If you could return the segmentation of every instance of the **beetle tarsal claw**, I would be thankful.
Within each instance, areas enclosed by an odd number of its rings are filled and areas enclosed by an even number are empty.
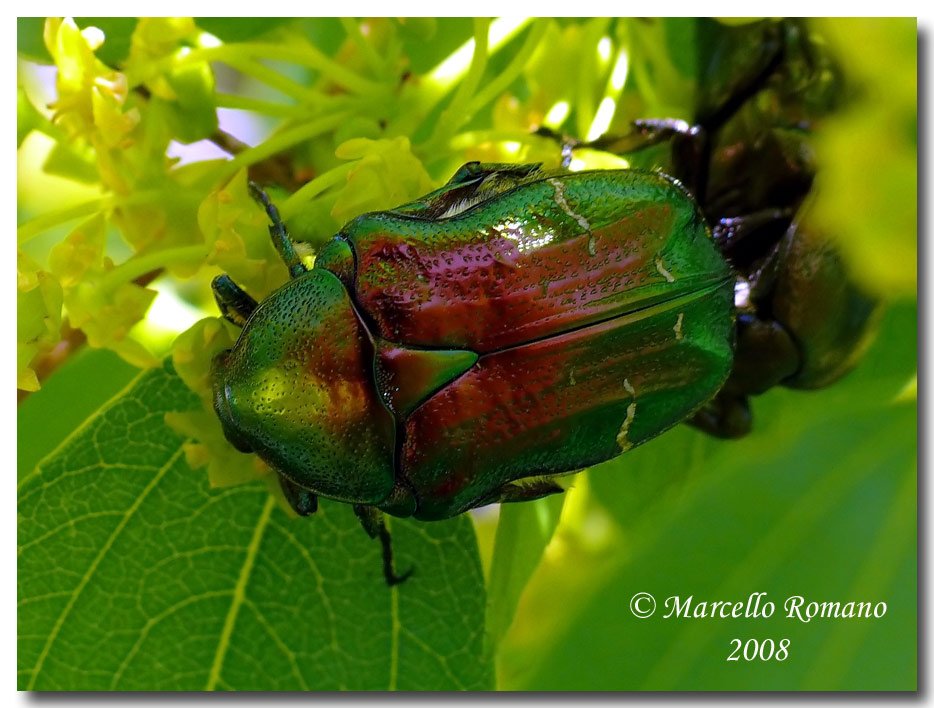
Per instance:
[[[407,580],[414,572],[414,567],[410,568],[400,576],[396,574],[394,568],[391,536],[384,517],[382,513],[374,507],[366,505],[354,505],[353,509],[364,529],[371,538],[379,540],[381,544],[383,571],[386,584],[391,587]]]
[[[387,585],[391,587],[405,581],[413,575],[415,568],[411,567],[406,571],[400,575],[395,574],[391,538],[389,531],[384,522],[381,516],[378,528],[378,536],[381,543],[384,578]]]

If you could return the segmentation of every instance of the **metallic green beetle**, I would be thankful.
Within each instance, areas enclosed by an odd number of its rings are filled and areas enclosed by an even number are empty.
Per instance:
[[[710,432],[730,437],[748,430],[748,396],[780,383],[807,387],[824,385],[848,370],[865,337],[872,308],[848,283],[832,250],[790,228],[763,267],[776,274],[763,295],[726,261],[695,201],[676,181],[662,174],[629,170],[548,174],[538,167],[468,164],[444,187],[409,205],[356,218],[336,235],[309,271],[301,264],[271,204],[272,232],[293,279],[258,304],[223,275],[214,284],[223,313],[244,328],[234,348],[217,356],[213,364],[214,404],[228,439],[241,450],[255,452],[278,472],[287,496],[299,514],[312,513],[319,495],[353,504],[369,533],[382,537],[387,579],[395,583],[387,534],[376,511],[428,520],[443,519],[489,503],[532,499],[562,490],[551,477],[610,459],[688,419]],[[801,295],[819,295],[818,307],[803,305]],[[726,247],[736,233],[717,230]],[[768,317],[755,301],[768,302]],[[737,342],[736,319],[744,323]]]
[[[723,438],[745,434],[750,424],[748,398],[775,385],[820,387],[851,368],[866,343],[876,305],[850,284],[833,249],[799,224],[798,213],[815,173],[799,144],[768,128],[750,135],[747,120],[729,121],[766,83],[782,90],[781,61],[766,53],[749,81],[730,88],[730,111],[715,111],[693,128],[679,121],[641,121],[617,149],[629,153],[668,140],[673,158],[665,169],[687,183],[653,170],[545,172],[538,165],[466,164],[441,188],[408,205],[361,216],[344,226],[308,270],[296,254],[274,207],[257,189],[273,223],[270,231],[292,279],[259,304],[224,275],[215,280],[214,290],[223,315],[244,329],[232,350],[218,354],[213,363],[214,404],[227,437],[239,450],[255,452],[278,473],[287,497],[301,515],[315,511],[318,495],[351,503],[369,533],[382,539],[386,580],[397,583],[388,535],[378,512],[435,521],[490,503],[527,500],[563,490],[553,477],[607,460],[685,421]]]
[[[314,510],[316,494],[354,504],[373,534],[381,528],[369,509],[430,520],[446,518],[487,503],[535,498],[561,489],[549,477],[607,460],[685,420],[720,389],[732,368],[735,276],[720,253],[694,201],[677,182],[663,175],[628,170],[546,174],[538,166],[467,164],[445,186],[416,202],[389,211],[363,215],[347,225],[321,253],[311,271],[300,263],[271,205],[274,237],[293,279],[258,305],[224,275],[214,284],[223,312],[244,328],[234,348],[214,359],[214,404],[228,438],[241,450],[255,452],[278,472],[288,496],[300,514]]]

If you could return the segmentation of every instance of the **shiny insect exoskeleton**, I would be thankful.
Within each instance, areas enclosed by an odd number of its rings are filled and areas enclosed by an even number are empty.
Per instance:
[[[671,120],[636,121],[633,132],[620,138],[604,137],[589,145],[628,155],[633,165],[657,168],[680,180],[694,196],[712,229],[715,241],[738,277],[736,296],[737,329],[733,370],[722,390],[688,422],[718,437],[739,437],[751,429],[749,398],[778,385],[804,389],[825,387],[850,370],[865,352],[880,313],[880,304],[852,282],[831,240],[807,223],[807,202],[817,169],[809,141],[816,122],[837,105],[842,81],[836,65],[809,37],[804,26],[797,21],[765,22],[730,28],[708,20],[701,30],[717,34],[705,92],[694,124]],[[743,73],[726,69],[736,64],[745,66]]]
[[[725,87],[728,97],[693,126],[670,120],[641,121],[627,137],[602,139],[595,146],[639,156],[664,143],[666,170],[545,171],[538,165],[466,164],[440,189],[395,209],[362,215],[345,226],[306,269],[296,253],[273,205],[257,191],[273,222],[270,231],[292,279],[259,304],[224,275],[213,283],[222,314],[243,329],[235,347],[214,358],[214,403],[226,436],[239,450],[256,453],[278,473],[288,500],[300,515],[315,511],[318,495],[352,504],[368,532],[382,539],[386,579],[395,583],[389,538],[378,512],[429,520],[447,518],[487,503],[529,500],[563,490],[552,478],[609,459],[686,420],[720,437],[742,435],[751,425],[747,398],[778,384],[805,387],[824,386],[848,369],[865,338],[874,306],[849,283],[831,246],[802,229],[797,216],[814,174],[803,140],[789,143],[772,122],[750,134],[741,118],[751,98],[769,90],[797,94],[787,84],[797,81],[794,26],[770,25],[760,63],[743,80]]]

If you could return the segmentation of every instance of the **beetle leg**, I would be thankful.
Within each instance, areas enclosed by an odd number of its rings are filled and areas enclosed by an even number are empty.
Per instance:
[[[746,77],[720,105],[699,115],[694,125],[675,119],[652,119],[635,121],[631,132],[622,136],[606,135],[589,142],[575,142],[563,137],[561,141],[565,166],[569,161],[569,148],[586,147],[620,154],[631,153],[667,141],[671,142],[671,166],[666,171],[681,182],[702,205],[706,204],[706,193],[711,156],[711,138],[755,96],[762,90],[780,67],[785,55],[784,39],[777,38],[763,46],[769,53],[767,58],[757,70]],[[557,137],[554,131],[539,129],[538,133],[547,137]]]
[[[264,190],[251,181],[249,187],[251,194],[265,209],[272,224],[268,229],[276,249],[289,271],[290,277],[295,279],[308,271],[307,267],[303,264],[289,237],[287,230],[280,217],[277,209]]]
[[[678,136],[685,137],[695,137],[702,129],[698,126],[693,126],[684,120],[665,118],[659,119],[641,119],[632,122],[632,129],[629,133],[622,135],[604,135],[592,141],[579,143],[575,146],[617,153],[629,153],[638,151],[672,139]]]
[[[717,107],[701,115],[696,122],[701,125],[710,133],[714,133],[738,113],[746,103],[752,99],[764,89],[769,81],[781,66],[785,56],[785,41],[783,37],[776,37],[770,40],[766,39],[765,47],[771,52],[768,58],[755,73],[748,74],[745,82],[735,87],[731,94]]]
[[[713,228],[714,240],[728,259],[745,274],[749,275],[748,269],[755,261],[759,254],[770,253],[781,240],[788,230],[794,216],[794,208],[782,208],[780,209],[766,209],[741,216],[721,219]]]
[[[762,318],[752,313],[742,313],[737,320],[737,333],[733,369],[724,387],[724,392],[740,395],[759,395],[797,373],[801,365],[801,356],[797,345],[781,324],[769,318]]]
[[[516,482],[504,484],[476,505],[479,507],[494,503],[505,503],[529,501],[558,493],[562,493],[566,490],[551,479],[539,479],[528,483]]]
[[[783,326],[772,319],[761,319],[754,313],[741,313],[737,321],[737,335],[733,369],[722,390],[689,420],[690,424],[718,438],[733,438],[745,436],[751,429],[751,414],[748,396],[761,394],[795,375],[801,367],[801,356],[797,346]]]
[[[215,299],[223,317],[238,327],[243,327],[245,323],[257,306],[257,302],[248,294],[233,282],[229,276],[223,274],[215,278],[212,282],[212,288]]]
[[[700,128],[678,119],[662,118],[664,119],[642,119],[631,122],[632,129],[623,135],[613,134],[605,134],[591,141],[583,141],[563,134],[546,127],[539,127],[533,134],[554,140],[561,146],[563,156],[569,161],[569,150],[585,148],[620,154],[637,152],[669,140],[676,136],[695,136]]]
[[[382,514],[379,510],[374,507],[366,505],[354,505],[353,508],[364,529],[371,538],[379,538],[382,548],[383,569],[386,585],[392,586],[403,582],[413,574],[414,566],[400,576],[395,574],[393,566],[393,557],[390,534]]]
[[[604,135],[592,141],[579,141],[546,128],[539,128],[535,133],[558,141],[562,149],[562,164],[566,169],[570,163],[572,151],[579,148],[593,149],[616,154],[630,154],[666,142],[671,143],[671,169],[666,171],[676,178],[700,201],[703,197],[707,182],[706,166],[709,161],[709,131],[698,125],[692,125],[683,120],[664,118],[633,121],[631,131],[622,135]]]
[[[751,414],[748,398],[744,395],[733,394],[721,391],[690,418],[687,423],[713,436],[726,439],[742,437],[749,433],[751,426]]]
[[[666,142],[670,143],[671,157],[670,168],[665,171],[680,181],[700,203],[704,203],[706,192],[710,155],[710,130],[700,125],[692,125],[683,120],[673,119],[644,119],[632,122],[633,129],[629,134],[622,136],[603,136],[585,146],[615,153],[633,153]]]
[[[737,114],[747,102],[759,93],[779,68],[784,57],[784,43],[780,41],[772,45],[770,57],[757,72],[751,75],[740,85],[716,108],[699,116],[693,126],[684,121],[671,119],[654,119],[635,121],[632,133],[621,138],[602,137],[587,146],[614,152],[633,152],[670,139],[672,148],[670,175],[681,181],[702,205],[706,203],[706,193],[711,157],[711,141],[721,127]]]
[[[540,126],[532,133],[534,134],[557,142],[561,148],[561,152],[562,156],[561,165],[564,170],[569,168],[572,157],[573,150],[579,147],[589,147],[590,145],[572,137],[554,130],[546,126]]]
[[[280,474],[279,477],[280,485],[287,500],[294,511],[301,516],[307,516],[316,512],[318,507],[317,495],[310,491],[300,486],[290,479]]]

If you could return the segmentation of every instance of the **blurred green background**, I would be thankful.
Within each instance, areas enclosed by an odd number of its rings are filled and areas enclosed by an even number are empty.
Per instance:
[[[129,20],[77,17],[72,25],[18,20],[19,388],[39,391],[23,395],[18,414],[18,475],[21,479],[145,366],[174,352],[176,369],[197,393],[204,361],[231,333],[199,326],[183,341],[175,338],[201,318],[216,315],[208,285],[222,269],[260,295],[277,284],[263,221],[237,183],[244,173],[270,181],[292,231],[314,249],[356,213],[396,205],[442,182],[466,160],[558,162],[558,147],[529,133],[540,124],[584,138],[624,132],[629,121],[646,115],[691,118],[705,98],[705,71],[722,30],[747,24],[683,19],[480,20]],[[807,28],[840,65],[842,101],[813,134],[819,169],[813,221],[834,237],[856,280],[886,304],[877,338],[858,368],[839,383],[817,393],[775,389],[753,401],[754,433],[739,441],[721,442],[682,426],[635,450],[576,476],[567,497],[480,511],[472,517],[486,580],[486,648],[474,660],[495,662],[495,687],[510,690],[912,690],[917,687],[917,29],[913,20],[814,20]],[[635,619],[628,602],[638,592],[708,601],[741,601],[760,591],[777,606],[770,619]],[[253,464],[225,448],[211,416],[203,411],[184,432],[198,441],[185,450],[195,476],[208,464],[214,487],[254,478]],[[815,602],[886,602],[882,619],[788,620],[781,606],[793,594]],[[727,661],[735,640],[790,639],[787,660]],[[232,164],[219,147],[218,129],[246,144]],[[588,167],[619,164],[605,154],[577,155]],[[428,628],[439,637],[452,630],[441,623]]]

